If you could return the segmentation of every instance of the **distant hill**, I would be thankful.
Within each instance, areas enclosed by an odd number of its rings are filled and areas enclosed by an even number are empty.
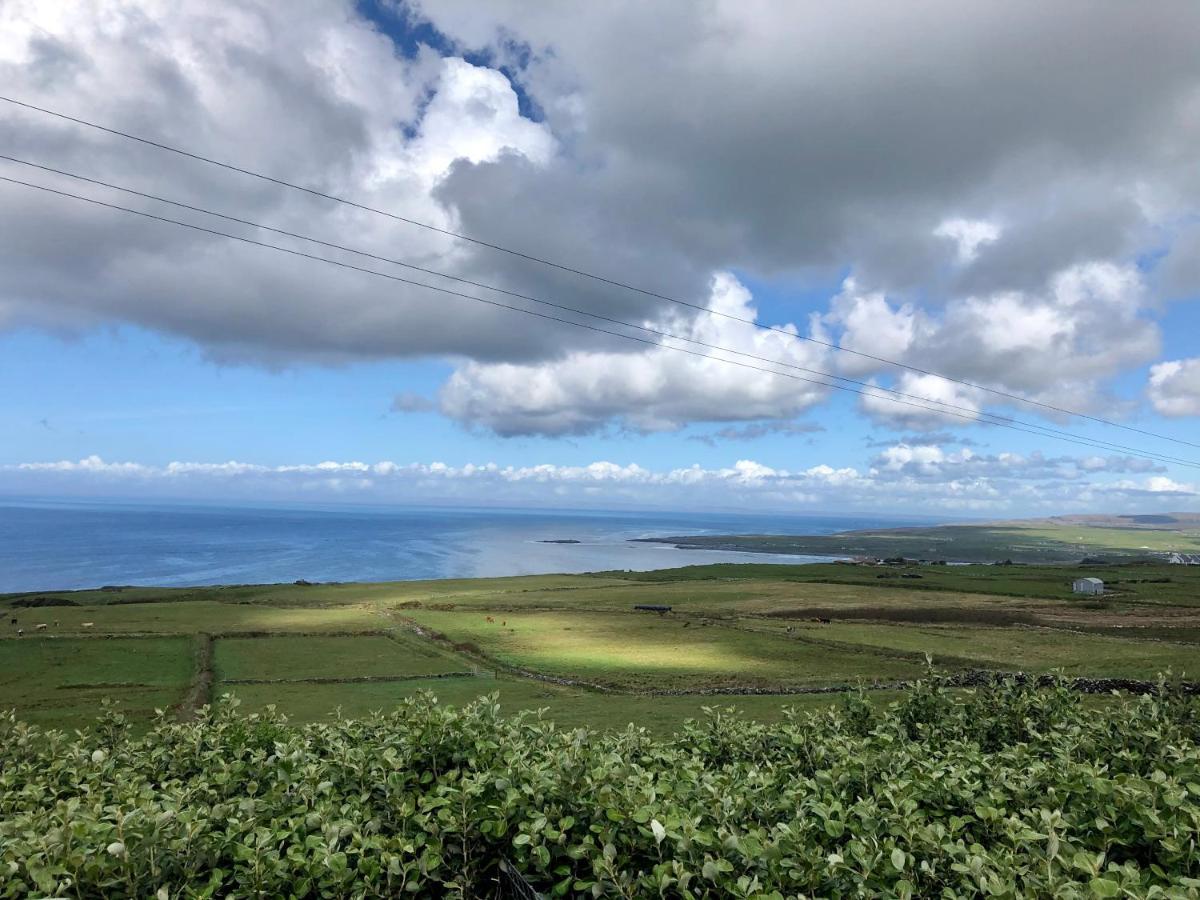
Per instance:
[[[1001,524],[1023,526],[1046,524],[1131,529],[1181,531],[1200,531],[1200,513],[1164,513],[1162,514],[1080,514],[1056,516],[1038,519],[1012,520],[993,524]]]
[[[1200,513],[1170,513],[1153,515],[1090,514],[965,524],[851,531],[828,535],[715,535],[662,537],[642,540],[684,548],[837,557],[893,557],[960,562],[1077,563],[1086,557],[1126,561],[1144,557],[1174,562],[1200,562]]]

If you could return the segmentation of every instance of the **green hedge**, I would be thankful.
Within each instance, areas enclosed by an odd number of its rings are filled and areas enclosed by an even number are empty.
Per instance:
[[[1064,688],[1034,689],[1010,683],[963,694],[921,684],[884,710],[853,694],[833,710],[766,726],[717,710],[666,741],[639,732],[605,733],[561,729],[530,715],[502,717],[494,700],[450,710],[423,696],[374,718],[298,726],[273,716],[244,716],[224,703],[188,725],[163,722],[142,737],[129,736],[119,715],[107,713],[93,729],[73,735],[29,727],[12,716],[0,717],[0,897],[228,897],[495,896],[500,860],[509,859],[540,890],[553,896],[671,897],[917,896],[1200,897],[1200,710],[1197,700],[1172,694],[1087,706]]]

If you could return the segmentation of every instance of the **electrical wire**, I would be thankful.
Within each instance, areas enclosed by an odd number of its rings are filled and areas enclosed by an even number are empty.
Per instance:
[[[908,406],[943,415],[1012,429],[1096,449],[1120,449],[1140,458],[1200,469],[1200,463],[1089,439],[1049,432],[1040,425],[1028,428],[1005,421],[991,418],[991,414],[980,412],[965,414],[929,406],[881,393],[871,393],[844,385],[831,383],[675,346],[492,300],[333,259],[115,204],[10,177],[0,176],[0,181],[148,219],[343,268],[433,291],[627,340],[821,386]],[[643,328],[620,320],[607,320],[626,327]],[[557,308],[587,315],[584,311],[562,306]],[[677,337],[667,332],[655,332],[669,338]],[[770,365],[777,364],[768,359],[755,357]],[[873,391],[880,391],[876,386],[867,386]],[[361,252],[344,248],[353,253]]]
[[[1200,444],[1048,403],[1007,391],[882,357],[808,335],[795,334],[785,329],[708,307],[591,272],[368,205],[320,190],[273,177],[242,166],[209,157],[168,144],[0,94],[0,101],[172,153],[190,159],[390,219],[611,286],[760,329],[770,331],[896,368],[931,377],[1059,414],[1074,417],[1164,441],[1200,448]]]
[[[936,405],[945,409],[968,413],[971,420],[980,420],[994,424],[1005,423],[1038,430],[1048,436],[1075,437],[1068,433],[1051,427],[956,404],[947,401],[907,393],[883,386],[722,346],[562,304],[498,287],[403,261],[256,222],[217,211],[11,156],[0,154],[0,159],[72,179],[273,233],[427,274],[616,325],[734,355],[858,386],[877,393],[863,395],[887,400],[879,396],[881,392],[897,397]],[[1100,449],[1137,454],[1143,452],[1139,449],[1088,437]],[[1182,464],[1189,464],[1187,460],[1164,456],[1163,459]]]

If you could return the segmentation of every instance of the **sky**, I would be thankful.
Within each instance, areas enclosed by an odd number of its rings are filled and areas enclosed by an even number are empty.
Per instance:
[[[0,94],[360,203],[351,207],[0,101],[0,156],[1,176],[362,268],[364,272],[0,180],[0,496],[871,512],[985,517],[1200,509],[1200,57],[1200,5],[934,1],[821,4],[718,0],[600,4],[467,0],[83,2],[0,4]],[[234,222],[61,174],[70,173],[243,220]]]

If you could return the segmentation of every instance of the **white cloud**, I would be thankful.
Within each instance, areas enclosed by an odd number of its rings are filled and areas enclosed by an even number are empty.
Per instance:
[[[1200,357],[1162,362],[1151,367],[1147,392],[1155,410],[1162,415],[1174,417],[1200,416]]]
[[[472,65],[459,58],[442,59],[440,78],[431,88],[433,95],[422,117],[419,136],[406,148],[403,162],[393,174],[403,176],[411,172],[419,173],[432,187],[448,173],[452,164],[460,160],[472,163],[481,163],[496,159],[504,152],[516,151],[535,164],[545,164],[554,154],[557,143],[547,128],[521,116],[516,96],[507,78],[498,71]]]
[[[860,399],[860,408],[875,420],[896,429],[927,430],[942,428],[948,425],[959,426],[977,421],[984,404],[985,392],[958,384],[940,377],[903,371],[890,386],[892,390],[905,396],[901,397],[880,390],[866,392]]]
[[[602,351],[575,351],[549,362],[537,364],[469,363],[456,370],[439,395],[443,413],[460,421],[485,426],[502,435],[531,434],[556,435],[590,433],[614,423],[645,432],[675,429],[691,421],[750,421],[764,419],[789,419],[822,400],[829,391],[813,383],[720,361],[714,356],[812,379],[809,374],[788,369],[786,365],[823,370],[827,364],[826,348],[797,339],[795,326],[782,326],[784,332],[760,330],[726,318],[704,316],[689,320],[679,317],[654,324],[680,337],[785,364],[773,367],[754,359],[709,350],[697,344],[665,339],[667,344],[693,351],[685,354],[659,346],[637,353]],[[754,320],[756,316],[750,293],[734,276],[722,273],[713,279],[708,308],[732,317]]]
[[[1166,492],[1175,493],[1196,494],[1196,485],[1189,483],[1181,483],[1164,476],[1153,476],[1145,480],[1145,487],[1147,491],[1159,493]]]
[[[830,302],[830,312],[824,318],[824,323],[841,328],[840,345],[856,352],[839,354],[835,358],[839,371],[850,376],[860,376],[880,370],[879,359],[902,361],[919,337],[933,327],[926,315],[910,304],[891,305],[883,291],[861,291],[855,278],[847,278],[843,283],[841,292]],[[854,354],[865,354],[875,359]]]
[[[1124,480],[1100,486],[1100,490],[1136,494],[1142,493],[1147,494],[1192,496],[1197,494],[1197,489],[1194,484],[1182,483],[1165,476],[1152,476],[1141,481]]]
[[[669,506],[675,508],[726,508],[738,505],[764,509],[871,510],[902,508],[912,511],[1011,514],[1126,509],[1131,502],[1153,509],[1199,505],[1196,486],[1177,481],[1130,458],[1045,458],[1037,454],[981,456],[965,448],[950,453],[935,447],[898,445],[882,451],[868,470],[823,463],[793,470],[743,458],[726,467],[708,468],[696,464],[663,470],[604,460],[584,465],[533,464],[524,466],[352,460],[270,466],[235,461],[212,463],[178,461],[162,466],[106,461],[94,455],[78,461],[43,462],[0,466],[0,490],[16,495],[42,495],[66,490],[77,495],[183,498],[262,500],[339,499],[377,503],[488,503],[537,506]],[[1111,475],[1141,475],[1112,480]]]
[[[871,463],[870,476],[881,479],[911,478],[929,481],[952,481],[974,478],[1027,481],[1080,481],[1100,474],[1159,473],[1165,471],[1164,467],[1146,459],[1127,456],[1049,457],[1039,452],[1024,454],[1005,452],[994,454],[982,454],[965,447],[952,451],[933,445],[901,442],[883,449]],[[1155,475],[1144,484],[1151,484]]]
[[[876,465],[876,469],[891,472],[895,472],[912,469],[924,474],[939,471],[948,462],[971,460],[973,455],[969,448],[965,448],[952,454],[947,454],[941,447],[926,445],[910,446],[906,444],[899,444],[887,448],[879,455]]]
[[[972,220],[960,218],[946,219],[933,232],[934,236],[947,238],[955,242],[959,264],[965,264],[975,261],[981,246],[994,242],[1001,236],[1001,229],[997,224],[984,220]]]
[[[437,194],[455,164],[476,165],[511,157],[541,167],[558,147],[548,127],[520,115],[515,91],[502,73],[425,50],[407,59],[347,1],[291,4],[225,0],[88,0],[68,6],[13,0],[0,4],[0,80],[10,95],[383,209],[444,229],[460,228],[458,212]],[[21,226],[0,247],[0,327],[28,325],[70,330],[121,321],[192,339],[216,358],[273,364],[451,353],[522,356],[545,348],[544,332],[517,327],[514,314],[422,290],[3,184],[0,188],[0,224]],[[187,160],[0,103],[0,152],[455,274],[470,266],[470,249],[444,236]],[[244,230],[5,162],[4,174],[242,234]],[[296,243],[251,232],[249,236],[291,247]]]
[[[840,345],[1044,403],[1086,411],[1103,409],[1110,416],[1115,406],[1105,393],[1108,380],[1123,369],[1152,360],[1159,351],[1159,330],[1144,312],[1145,287],[1136,266],[1091,261],[1057,272],[1039,291],[1005,291],[948,300],[938,314],[891,302],[881,291],[863,292],[854,280],[848,280],[823,321],[839,333]],[[935,428],[976,418],[982,409],[1005,404],[1019,408],[1021,416],[1031,415],[1029,408],[984,391],[936,377],[902,371],[890,385],[903,393],[960,407],[952,413],[929,412],[877,398],[864,397],[860,405],[871,417],[899,428]],[[861,357],[841,364],[857,374],[892,374],[896,369]]]
[[[19,464],[8,467],[23,471],[36,472],[81,473],[104,475],[145,475],[154,473],[153,469],[134,462],[108,463],[97,455],[92,455],[76,461],[36,462]]]

